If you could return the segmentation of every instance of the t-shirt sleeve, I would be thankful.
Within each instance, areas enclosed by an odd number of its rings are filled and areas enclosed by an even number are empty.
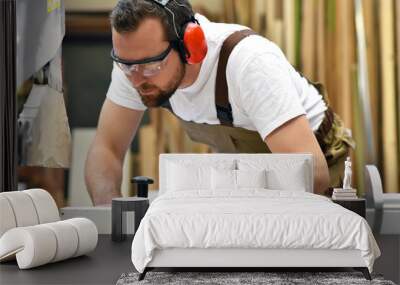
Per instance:
[[[243,68],[239,69],[237,84],[239,89],[239,98],[243,109],[252,122],[259,133],[263,140],[272,132],[283,124],[296,117],[307,113],[302,105],[296,88],[290,76],[289,70],[286,67],[286,62],[275,54],[266,53],[253,56],[243,66]]]
[[[106,97],[116,104],[128,108],[138,110],[146,110],[147,108],[142,102],[138,93],[135,88],[133,88],[131,84],[122,71],[114,64],[112,72],[111,81]]]

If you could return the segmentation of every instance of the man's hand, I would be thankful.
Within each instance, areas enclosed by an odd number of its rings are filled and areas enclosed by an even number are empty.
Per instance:
[[[272,153],[312,153],[314,160],[314,193],[323,195],[323,194],[329,185],[329,172],[326,160],[306,117],[302,115],[287,122],[267,136],[264,141],[265,141]]]
[[[95,138],[88,153],[85,168],[85,179],[88,190],[94,205],[107,204],[111,203],[112,198],[121,196],[120,191],[122,176],[122,167],[125,154],[136,132],[143,115],[143,111],[134,110],[119,106],[107,99],[106,99],[103,105],[100,115],[99,122]]]

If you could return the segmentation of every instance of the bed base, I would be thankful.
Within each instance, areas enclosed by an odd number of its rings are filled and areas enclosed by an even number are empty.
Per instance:
[[[304,271],[311,270],[324,271],[341,268],[353,268],[354,270],[361,271],[367,280],[371,280],[371,277],[359,250],[349,249],[276,249],[232,248],[208,248],[204,249],[194,248],[170,248],[162,250],[155,249],[152,260],[148,263],[143,273],[140,274],[139,280],[143,280],[147,272],[156,269],[166,268],[170,269],[175,268],[193,270],[194,268],[208,271],[208,272],[220,269],[239,271],[262,270],[271,270],[284,269],[287,271],[303,269]]]
[[[312,272],[318,271],[319,272],[324,272],[328,268],[270,268],[223,268],[219,267],[207,268],[199,268],[185,267],[184,270],[181,269],[180,271],[186,271],[190,270],[190,271],[213,272],[219,271],[236,272],[268,272],[272,270],[277,271],[284,271],[288,272],[297,269],[297,270],[302,269],[303,272],[308,270]],[[371,276],[367,267],[352,267],[353,270],[362,272],[363,275],[366,280],[372,280]],[[139,274],[138,281],[142,281],[145,277],[147,272],[157,269],[172,269],[168,268],[159,267],[161,268],[153,267],[146,267],[143,272]],[[333,268],[337,270],[340,268]]]

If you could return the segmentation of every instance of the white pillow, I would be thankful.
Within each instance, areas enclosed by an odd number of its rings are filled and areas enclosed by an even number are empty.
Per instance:
[[[299,160],[287,161],[276,161],[272,163],[260,160],[238,160],[238,166],[239,170],[247,170],[254,171],[262,169],[266,169],[266,176],[267,188],[273,190],[307,191],[308,187],[310,184],[308,173],[309,169],[307,169],[308,165],[304,160],[298,161]]]
[[[243,188],[267,188],[266,170],[236,170],[218,169],[212,168],[211,173],[211,178],[212,184],[211,186],[213,190],[237,190]]]
[[[187,160],[180,160],[168,161],[166,164],[167,169],[166,190],[169,191],[201,190],[212,190],[211,181],[211,168],[222,169],[232,169],[232,170],[236,168],[236,160],[228,160],[206,161],[202,160],[196,161],[197,160],[191,161]]]
[[[288,171],[280,171],[273,169],[267,171],[267,178],[268,184],[267,182],[268,189],[279,190],[301,191],[305,192],[308,184],[307,179],[304,174],[304,164],[303,164],[291,169]]]
[[[267,188],[267,181],[266,170],[264,169],[262,170],[235,170],[236,174],[237,188]]]
[[[236,190],[236,170],[228,169],[220,169],[212,168],[211,173],[211,179],[212,183],[211,188],[214,190],[223,189],[233,191],[231,190]]]
[[[168,170],[167,189],[170,191],[181,191],[197,189],[211,189],[211,177],[210,179],[211,171],[211,167],[188,165],[179,164],[173,163],[168,163]]]

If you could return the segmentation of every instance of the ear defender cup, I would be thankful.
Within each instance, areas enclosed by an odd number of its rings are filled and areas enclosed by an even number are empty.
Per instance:
[[[189,20],[181,25],[181,29],[177,30],[176,23],[172,23],[178,38],[177,40],[172,40],[171,43],[173,48],[178,52],[181,59],[183,63],[191,64],[195,64],[199,63],[203,61],[207,53],[208,49],[206,39],[203,31],[199,23],[195,18],[194,15],[191,15]],[[174,18],[174,12],[167,6],[170,0],[151,0],[162,7],[168,11],[172,16],[172,21]]]
[[[184,29],[183,36],[183,43],[185,50],[185,58],[188,64],[195,64],[199,63],[203,61],[207,53],[208,49],[206,39],[203,31],[199,24],[195,22],[189,22]]]

